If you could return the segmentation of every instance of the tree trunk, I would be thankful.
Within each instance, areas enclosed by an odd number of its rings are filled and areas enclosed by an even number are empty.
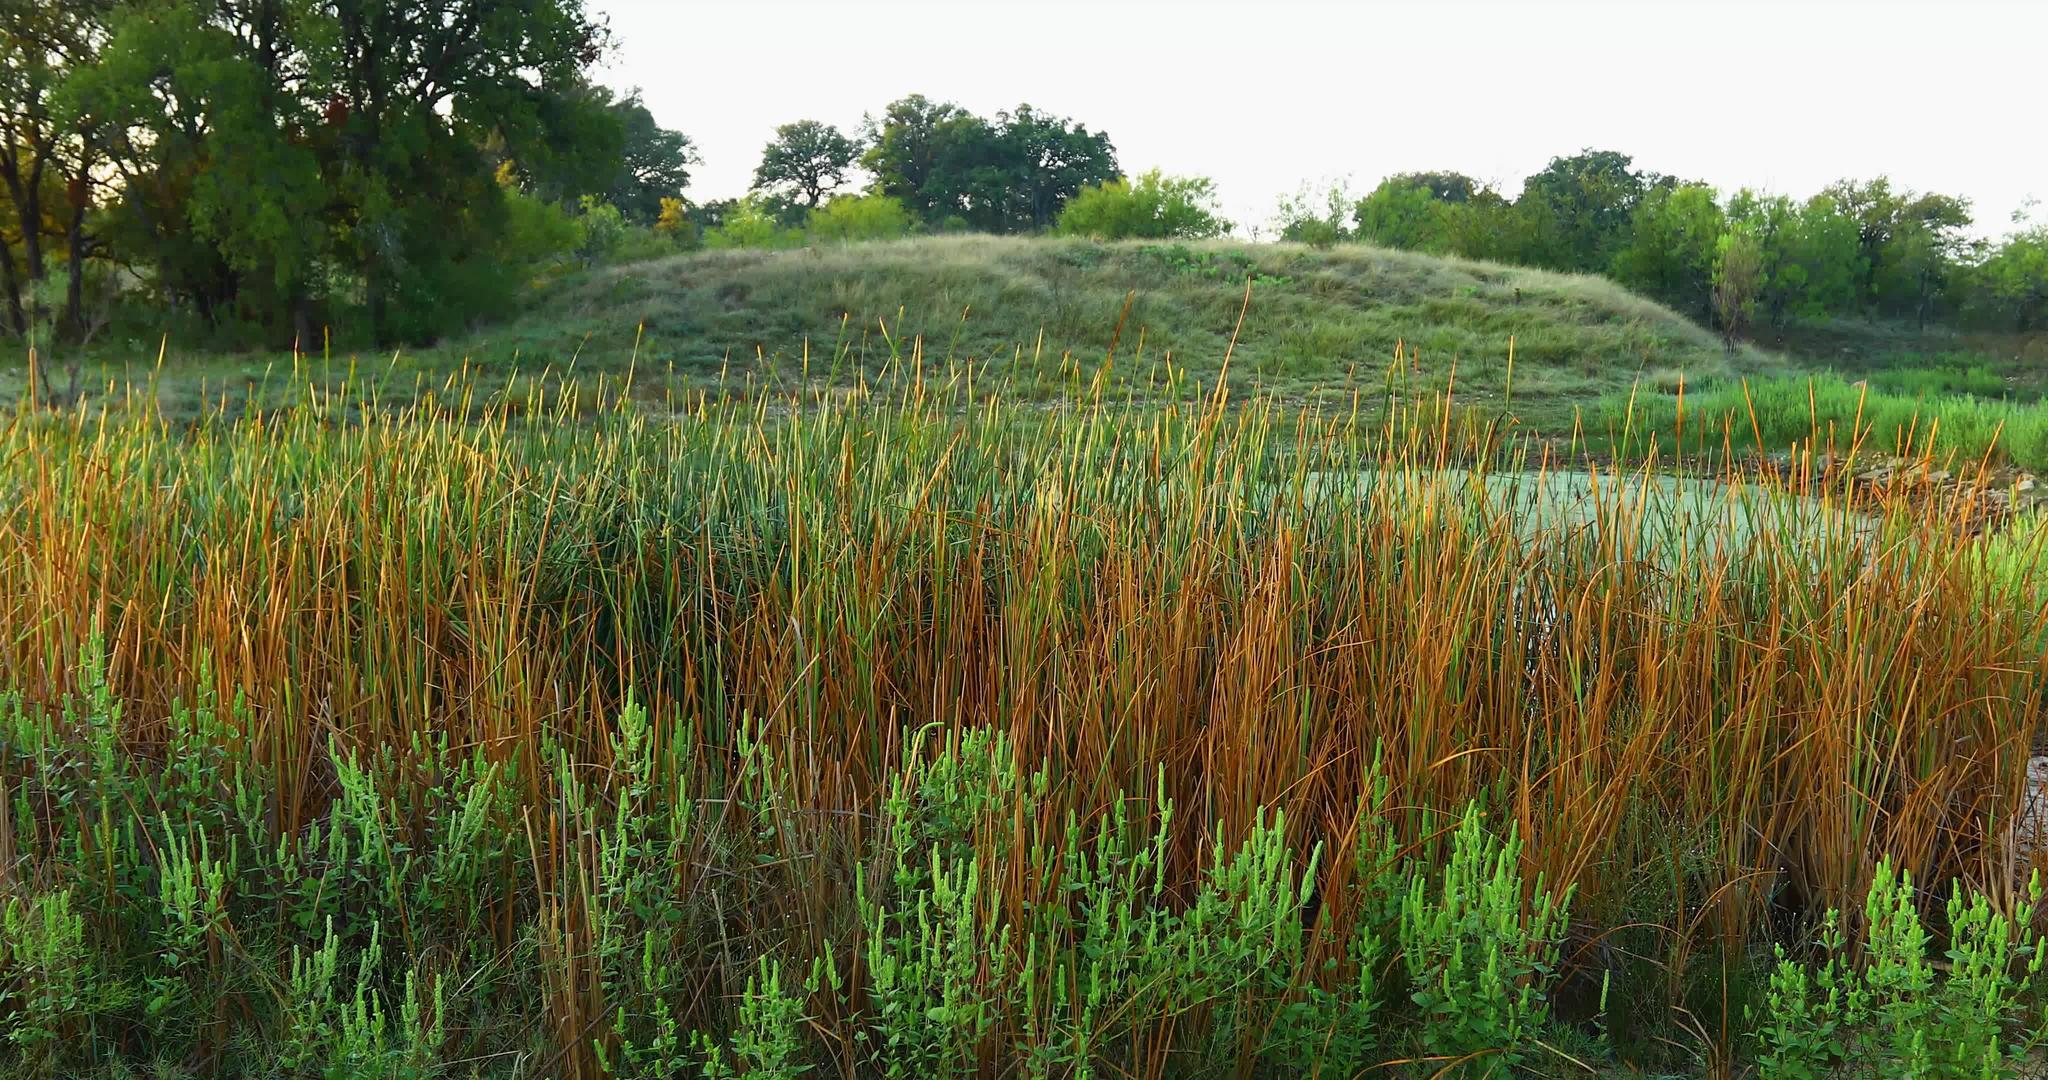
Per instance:
[[[42,212],[40,187],[44,163],[39,159],[16,196],[21,218],[27,276],[30,282],[41,282],[46,277],[46,265],[42,244]]]
[[[0,240],[0,293],[4,293],[8,310],[8,328],[18,334],[26,332],[27,324],[22,302],[21,283],[11,247],[4,240]]]
[[[82,340],[87,330],[83,302],[85,263],[87,247],[84,225],[87,207],[75,203],[67,232],[68,262],[68,278],[63,319],[65,325]]]
[[[17,329],[26,333],[28,323],[23,312],[23,284],[31,286],[42,278],[40,199],[35,189],[40,177],[40,163],[26,181],[22,175],[20,152],[16,147],[0,148],[0,176],[15,210],[24,245],[25,281],[14,263],[11,250],[7,255],[5,268],[12,311]]]

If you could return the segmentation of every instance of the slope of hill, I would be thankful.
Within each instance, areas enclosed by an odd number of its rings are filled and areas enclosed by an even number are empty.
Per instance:
[[[1518,414],[1556,419],[1638,381],[1655,389],[1732,373],[1781,370],[1776,357],[1746,348],[1729,353],[1712,332],[1602,279],[1359,247],[1319,250],[1294,245],[1118,243],[974,236],[778,251],[705,252],[602,270],[561,286],[520,320],[436,350],[443,362],[458,353],[489,372],[537,370],[619,371],[633,359],[643,391],[666,380],[795,379],[837,366],[876,370],[919,345],[928,371],[967,360],[1026,396],[1060,386],[1063,365],[1092,375],[1116,346],[1116,376],[1141,384],[1167,360],[1194,380],[1212,382],[1236,333],[1229,374],[1233,387],[1304,396],[1357,384],[1378,386],[1400,346],[1410,386],[1456,384],[1468,401],[1498,400],[1511,389]],[[1512,339],[1515,359],[1511,388],[1507,360]]]
[[[1378,389],[1396,369],[1405,393],[1455,386],[1462,403],[1497,409],[1508,397],[1521,420],[1557,432],[1581,410],[1637,386],[1652,394],[1735,374],[1785,373],[1780,357],[1747,347],[1728,352],[1713,332],[1603,279],[1355,246],[1321,249],[1288,244],[1131,242],[1108,244],[1066,239],[953,236],[776,251],[708,251],[581,272],[542,288],[519,317],[434,346],[375,356],[303,358],[300,370],[333,383],[352,362],[399,398],[455,374],[481,392],[575,383],[620,385],[630,369],[634,395],[658,402],[676,390],[777,385],[920,361],[928,374],[972,365],[978,385],[1000,384],[1011,397],[1048,397],[1097,375],[1115,348],[1111,392],[1157,393],[1171,367],[1189,386],[1212,386],[1228,351],[1233,391],[1265,391],[1295,399]],[[194,353],[172,339],[159,369],[155,336],[101,344],[76,386],[92,395],[147,385],[168,415],[227,406],[290,380],[288,355]],[[0,395],[19,393],[22,371],[0,372]]]

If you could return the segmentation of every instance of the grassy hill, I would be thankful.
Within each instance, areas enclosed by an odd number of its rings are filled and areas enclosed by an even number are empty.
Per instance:
[[[777,385],[918,361],[928,373],[973,365],[976,379],[1003,383],[1012,397],[1047,397],[1098,373],[1116,343],[1111,389],[1155,394],[1171,367],[1192,384],[1211,385],[1237,332],[1228,375],[1233,388],[1300,398],[1382,386],[1399,348],[1402,385],[1411,392],[1442,387],[1455,375],[1460,399],[1497,407],[1512,388],[1514,413],[1539,427],[1568,425],[1575,411],[1637,384],[1659,391],[1729,375],[1786,371],[1781,358],[1746,347],[1729,354],[1712,332],[1602,279],[1361,247],[1328,249],[1229,242],[1100,244],[1074,240],[959,236],[779,251],[703,252],[579,273],[542,289],[521,317],[433,347],[358,359],[397,392],[441,382],[458,369],[485,391],[555,381],[620,383],[630,367],[634,395],[657,401],[677,389]],[[156,392],[172,414],[239,399],[257,385],[284,381],[288,356],[189,354],[172,340]],[[88,390],[142,382],[156,365],[157,340],[101,345],[82,382]],[[351,357],[306,360],[336,378]]]
[[[1714,334],[1605,280],[1361,247],[1318,250],[1294,245],[1118,243],[990,237],[952,237],[776,252],[709,252],[603,270],[561,287],[524,319],[444,349],[482,362],[487,371],[575,363],[582,370],[617,370],[629,360],[639,335],[638,371],[659,379],[801,378],[807,345],[812,377],[833,362],[874,371],[920,344],[927,369],[972,360],[1025,396],[1057,389],[1065,366],[1092,374],[1117,347],[1115,376],[1139,384],[1163,374],[1163,361],[1211,385],[1236,332],[1229,376],[1234,387],[1305,396],[1359,382],[1378,386],[1400,347],[1411,387],[1444,385],[1455,370],[1460,392],[1472,401],[1498,401],[1509,389],[1508,350],[1514,342],[1513,392],[1517,413],[1556,419],[1640,379],[1654,388],[1740,372],[1780,370],[1783,362],[1752,349],[1728,353]]]

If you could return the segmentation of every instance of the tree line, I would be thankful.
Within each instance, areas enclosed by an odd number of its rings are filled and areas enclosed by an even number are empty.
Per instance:
[[[853,134],[812,119],[781,125],[763,152],[748,196],[694,205],[672,199],[664,229],[711,245],[764,246],[799,243],[812,236],[840,239],[876,238],[914,230],[1008,234],[1053,230],[1067,205],[1084,191],[1118,183],[1124,176],[1108,134],[1026,104],[984,118],[956,104],[914,94],[889,104],[879,116],[870,114]]]
[[[1339,185],[1325,192],[1305,191],[1283,202],[1279,225],[1283,238],[1318,243],[1355,240],[1387,247],[1603,275],[1721,327],[1731,337],[1827,316],[1879,316],[1925,324],[1940,319],[2020,332],[2048,327],[2048,226],[2021,227],[1997,244],[1972,237],[1970,203],[1959,196],[1905,190],[1885,178],[1840,181],[1803,200],[1744,189],[1725,198],[1710,185],[1638,169],[1626,153],[1591,150],[1555,159],[1525,181],[1514,198],[1458,172],[1412,172],[1389,177],[1355,201]]]
[[[227,342],[314,345],[333,327],[375,343],[426,341],[507,311],[536,277],[581,264],[705,243],[760,247],[807,236],[854,239],[928,230],[1045,231],[1083,188],[1115,183],[1123,175],[1108,135],[1024,104],[989,117],[915,94],[893,103],[851,135],[813,120],[785,124],[766,148],[748,198],[692,205],[683,196],[698,156],[688,136],[658,124],[641,100],[594,83],[589,74],[610,43],[603,23],[575,0],[0,0],[0,331],[53,339],[88,340],[112,311],[146,300],[155,312],[183,313]],[[872,179],[858,196],[846,190],[856,169]]]
[[[746,197],[693,203],[684,197],[698,154],[687,135],[660,125],[639,98],[597,84],[590,72],[610,44],[604,24],[577,0],[0,0],[0,332],[85,341],[119,309],[187,317],[223,343],[316,345],[327,332],[381,344],[430,340],[507,312],[536,280],[583,265],[698,246],[769,247],[940,230],[1191,239],[1229,232],[1208,178],[1125,174],[1107,133],[1024,104],[988,116],[918,94],[891,103],[850,132],[812,119],[782,125],[764,149]],[[1313,243],[1359,242],[1610,276],[1740,334],[1817,315],[1874,314],[1925,321],[1958,317],[2021,330],[2048,324],[2048,232],[2036,226],[1993,246],[1971,239],[1969,203],[1957,197],[1897,190],[1887,180],[1839,183],[1804,201],[1743,191],[1724,199],[1709,186],[1639,170],[1625,154],[1592,150],[1554,160],[1511,197],[1455,171],[1394,175],[1359,199],[1338,188],[1284,201],[1280,236]]]

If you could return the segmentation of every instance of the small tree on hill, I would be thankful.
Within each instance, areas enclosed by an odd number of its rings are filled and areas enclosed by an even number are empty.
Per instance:
[[[1736,342],[1749,323],[1764,277],[1761,245],[1751,229],[1739,224],[1719,236],[1714,274],[1714,307],[1722,329],[1725,346],[1732,351]]]
[[[1340,179],[1329,182],[1321,191],[1314,185],[1305,182],[1294,194],[1281,197],[1273,222],[1282,240],[1326,247],[1355,238],[1352,222],[1357,200],[1351,192],[1348,180]]]

